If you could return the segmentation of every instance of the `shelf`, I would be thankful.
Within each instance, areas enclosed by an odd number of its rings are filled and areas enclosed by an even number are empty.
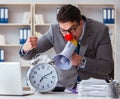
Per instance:
[[[28,62],[23,62],[25,63],[21,62],[21,67],[24,68],[28,68],[32,65],[30,65],[30,61],[26,61]]]
[[[3,45],[0,45],[0,47],[20,47],[20,45],[18,44],[7,44]]]
[[[35,24],[35,26],[50,26],[51,23],[46,23],[44,24]]]
[[[109,27],[114,27],[115,24],[104,24],[107,25]]]
[[[22,23],[22,21],[24,18],[24,13],[27,12],[31,12],[32,14],[32,9],[31,4],[0,4],[0,7],[7,7],[8,9],[8,13],[9,17],[8,15],[9,19],[8,22],[11,23]]]
[[[0,22],[0,26],[30,26],[32,24],[28,24],[16,23],[3,23],[1,24]]]
[[[5,45],[0,45],[0,49],[3,49],[4,51],[4,59],[5,57],[4,61],[6,62],[8,61],[12,62],[17,61],[21,62],[21,58],[19,56],[19,52],[20,46],[21,46],[19,42],[20,36],[19,29],[24,28],[30,28],[31,32],[32,30],[32,5],[30,4],[0,4],[0,8],[8,8],[8,23],[0,23],[0,35],[3,35],[5,40],[6,45],[5,43]],[[25,15],[29,15],[30,16],[25,16]],[[26,14],[27,13],[29,14]]]

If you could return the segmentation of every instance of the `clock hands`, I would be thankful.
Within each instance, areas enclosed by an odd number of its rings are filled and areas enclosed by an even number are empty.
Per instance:
[[[40,80],[40,82],[45,78],[47,78],[45,77],[49,75],[52,74],[53,71],[51,71],[51,72],[44,75]]]
[[[52,74],[53,71],[51,71],[51,72],[43,76],[43,77],[47,77],[45,76]]]

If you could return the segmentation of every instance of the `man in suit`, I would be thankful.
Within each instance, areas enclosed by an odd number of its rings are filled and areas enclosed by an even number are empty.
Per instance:
[[[114,65],[112,54],[111,40],[110,39],[109,35],[109,31],[108,27],[101,23],[91,19],[88,19],[81,15],[81,14],[80,10],[76,7],[72,5],[68,4],[70,5],[64,5],[59,11],[57,15],[57,19],[58,23],[56,24],[52,24],[47,32],[38,40],[38,38],[34,36],[28,38],[24,45],[21,48],[20,52],[20,56],[24,59],[29,60],[33,57],[38,53],[41,53],[46,51],[53,47],[54,47],[56,53],[59,54],[64,48],[67,42],[65,38],[66,34],[72,34],[73,38],[79,42],[80,42],[80,44],[79,53],[74,52],[71,58],[72,66],[69,70],[61,70],[61,71],[64,76],[61,82],[60,80],[60,83],[64,86],[68,88],[73,88],[76,82],[77,77],[79,76],[81,81],[82,80],[85,79],[89,79],[90,77],[108,80],[112,77],[113,77]]]

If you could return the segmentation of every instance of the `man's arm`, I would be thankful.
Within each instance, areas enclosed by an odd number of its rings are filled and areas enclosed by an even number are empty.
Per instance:
[[[53,47],[53,46],[50,41],[52,30],[51,26],[48,31],[38,39],[37,37],[33,36],[28,38],[24,45],[21,47],[19,53],[21,57],[22,58],[26,60],[29,60],[33,58],[33,56],[34,58],[36,54],[41,53],[42,53],[48,50],[52,47]]]
[[[96,50],[96,54],[94,59],[88,56],[86,58],[86,63],[85,70],[92,73],[96,73],[102,75],[107,75],[111,73],[114,68],[114,64],[112,54],[113,56],[111,43],[109,35],[108,28],[105,28],[104,32],[103,32],[97,47]]]

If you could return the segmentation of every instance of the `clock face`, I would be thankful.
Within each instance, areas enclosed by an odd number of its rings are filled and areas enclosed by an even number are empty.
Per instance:
[[[40,92],[46,92],[51,90],[55,88],[58,81],[58,78],[57,73],[54,67],[51,65],[47,63],[40,63],[32,67],[29,71],[28,76],[29,82],[34,88]]]

